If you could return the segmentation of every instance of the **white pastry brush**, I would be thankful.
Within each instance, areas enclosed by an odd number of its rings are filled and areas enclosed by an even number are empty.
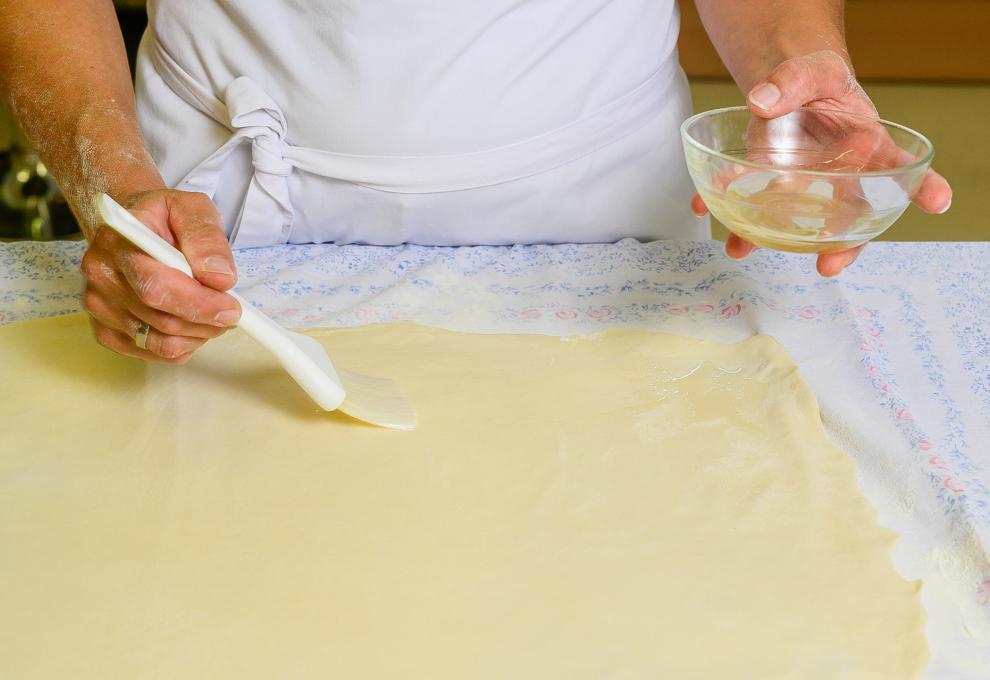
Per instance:
[[[386,428],[409,430],[415,428],[416,420],[412,407],[403,397],[396,384],[390,379],[372,377],[335,369],[322,345],[313,338],[284,329],[233,291],[227,292],[241,304],[242,312],[238,325],[254,339],[275,355],[283,367],[320,407],[328,411],[339,410],[357,419]],[[103,193],[96,201],[99,213],[106,224],[134,245],[158,261],[192,277],[192,271],[183,254],[160,237],[107,195]]]

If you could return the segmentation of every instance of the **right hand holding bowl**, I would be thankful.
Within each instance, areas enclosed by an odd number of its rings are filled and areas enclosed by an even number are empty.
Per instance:
[[[772,119],[754,115],[749,108],[741,106],[709,111],[693,116],[683,123],[681,131],[689,173],[704,204],[731,232],[751,243],[789,252],[828,253],[856,248],[884,232],[905,210],[921,188],[933,156],[933,144],[922,135],[902,126],[861,114],[817,108],[802,108]]]

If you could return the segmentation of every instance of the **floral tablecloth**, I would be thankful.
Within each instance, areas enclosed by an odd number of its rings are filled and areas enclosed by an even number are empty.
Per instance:
[[[894,563],[907,578],[922,578],[933,657],[927,678],[990,678],[990,243],[872,244],[854,267],[835,280],[819,278],[810,258],[760,250],[741,264],[727,259],[716,242],[638,242],[628,240],[616,244],[453,248],[312,245],[238,251],[240,293],[288,327],[345,326],[377,322],[408,321],[473,332],[586,333],[617,325],[733,342],[759,332],[772,335],[788,349],[820,401],[823,420],[831,437],[856,461],[863,489],[879,511],[879,522],[900,532]],[[0,243],[0,324],[77,311],[82,283],[78,270],[82,243]]]

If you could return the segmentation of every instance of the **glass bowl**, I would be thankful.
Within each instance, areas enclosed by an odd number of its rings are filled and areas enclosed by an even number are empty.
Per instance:
[[[732,107],[696,114],[681,125],[681,135],[689,171],[697,190],[711,213],[731,231],[755,244],[790,252],[830,252],[855,247],[878,236],[899,218],[916,194],[934,155],[932,143],[922,135],[904,126],[863,115],[822,109],[802,108],[772,121],[755,116],[745,107]]]

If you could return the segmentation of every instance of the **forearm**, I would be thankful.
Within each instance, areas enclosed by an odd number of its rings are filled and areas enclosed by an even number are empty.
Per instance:
[[[844,0],[695,0],[704,25],[720,56],[742,91],[747,92],[782,62],[792,58],[823,50],[834,50],[849,63],[844,34]]]
[[[99,224],[92,205],[93,196],[104,191],[120,199],[164,185],[148,153],[136,121],[134,97],[125,51],[111,0],[0,0],[0,95],[31,143],[36,147],[65,194],[88,238]]]

